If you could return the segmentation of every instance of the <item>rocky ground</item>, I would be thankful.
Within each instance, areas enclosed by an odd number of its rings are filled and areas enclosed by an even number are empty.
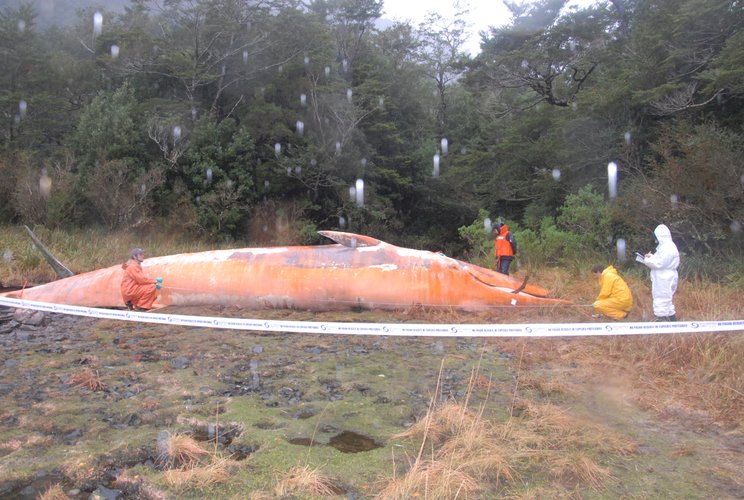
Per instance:
[[[611,472],[612,479],[600,487],[578,481],[561,482],[537,467],[526,465],[515,483],[490,490],[525,495],[538,492],[601,498],[744,498],[744,483],[740,477],[744,440],[738,430],[721,428],[703,416],[681,412],[673,418],[674,404],[659,401],[665,412],[638,405],[633,388],[621,371],[565,354],[576,351],[582,340],[551,339],[554,356],[524,368],[523,359],[533,345],[468,339],[358,337],[253,333],[122,322],[0,309],[0,498],[34,498],[58,484],[69,498],[249,498],[249,492],[272,492],[283,471],[304,463],[321,468],[335,479],[335,493],[346,498],[369,498],[404,464],[405,448],[395,437],[423,416],[433,401],[455,401],[485,409],[495,419],[509,418],[516,398],[562,409],[578,426],[600,426],[609,435],[633,444],[621,453],[597,451],[594,458]],[[179,484],[165,473],[173,464],[163,463],[168,436],[177,433],[193,436],[232,462],[230,478],[217,484]],[[318,316],[304,312],[259,312],[220,309],[173,311],[179,313],[311,320]],[[338,321],[382,321],[382,316],[367,312],[334,319]],[[422,315],[400,314],[393,320],[421,322]]]

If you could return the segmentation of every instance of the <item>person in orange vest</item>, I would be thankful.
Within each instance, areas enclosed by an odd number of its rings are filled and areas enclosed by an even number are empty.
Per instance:
[[[506,224],[502,223],[497,223],[494,229],[496,236],[494,242],[494,253],[497,263],[497,271],[503,274],[509,275],[509,267],[517,252],[517,244],[516,240]]]
[[[600,317],[604,315],[616,320],[624,319],[630,311],[633,305],[633,299],[631,291],[625,280],[621,277],[615,267],[611,265],[605,267],[599,264],[595,264],[592,268],[592,272],[599,279],[600,289],[599,295],[593,304],[593,309],[598,312],[593,317]]]
[[[122,268],[124,272],[120,287],[121,294],[128,309],[145,311],[152,309],[154,301],[156,300],[158,291],[161,288],[162,278],[152,279],[146,276],[142,270],[141,264],[144,260],[145,253],[143,249],[139,248],[134,248],[131,253],[129,260],[122,264]]]

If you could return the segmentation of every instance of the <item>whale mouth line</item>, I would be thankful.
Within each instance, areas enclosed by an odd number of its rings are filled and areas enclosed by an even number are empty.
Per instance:
[[[534,297],[544,298],[547,296],[538,294],[523,292],[527,285],[529,275],[525,276],[524,280],[522,282],[517,288],[511,289],[502,285],[496,285],[489,282],[484,279],[470,269],[470,268],[466,268],[466,271],[477,281],[491,288],[498,289],[504,291],[508,291],[509,293],[516,294],[524,293],[527,295]]]

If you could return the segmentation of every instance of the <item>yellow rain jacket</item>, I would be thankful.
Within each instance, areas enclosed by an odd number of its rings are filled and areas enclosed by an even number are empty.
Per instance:
[[[613,319],[624,319],[633,306],[633,298],[630,289],[625,281],[618,273],[614,266],[610,265],[603,270],[599,279],[600,287],[600,292],[593,306],[598,312]]]

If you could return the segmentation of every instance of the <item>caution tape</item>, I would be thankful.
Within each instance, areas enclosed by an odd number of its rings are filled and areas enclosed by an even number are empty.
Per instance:
[[[271,320],[182,315],[75,306],[0,297],[0,305],[10,307],[36,310],[45,312],[117,320],[196,327],[271,332],[312,333],[318,334],[439,337],[545,337],[634,335],[744,331],[744,320],[716,321],[640,322],[503,324],[430,324],[384,323],[328,322]]]

